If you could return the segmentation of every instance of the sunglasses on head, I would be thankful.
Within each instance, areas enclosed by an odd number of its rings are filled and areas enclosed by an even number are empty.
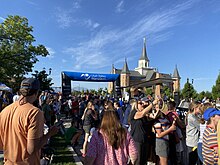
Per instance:
[[[145,103],[142,102],[138,102],[138,104],[143,105]]]

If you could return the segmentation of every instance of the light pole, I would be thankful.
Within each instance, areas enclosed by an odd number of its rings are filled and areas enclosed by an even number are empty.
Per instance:
[[[52,69],[53,68],[49,68],[49,74],[47,75],[51,75]]]
[[[51,75],[52,69],[53,68],[49,68],[48,76],[49,75]],[[46,74],[46,69],[47,68],[43,67],[43,72],[44,70]]]

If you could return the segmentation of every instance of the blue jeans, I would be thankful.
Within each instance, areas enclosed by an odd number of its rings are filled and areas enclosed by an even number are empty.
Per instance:
[[[198,143],[197,150],[198,156],[201,162],[203,162],[202,149],[202,143]]]

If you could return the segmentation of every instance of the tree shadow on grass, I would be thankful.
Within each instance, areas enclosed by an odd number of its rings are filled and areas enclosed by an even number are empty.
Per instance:
[[[54,148],[55,152],[53,158],[52,164],[67,164],[69,165],[74,164],[73,154],[72,151],[71,151],[67,148],[67,144],[63,136],[64,135],[58,134],[57,135],[51,138],[50,142],[50,146]]]

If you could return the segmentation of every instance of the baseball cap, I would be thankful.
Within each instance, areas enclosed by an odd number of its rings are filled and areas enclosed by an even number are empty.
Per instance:
[[[203,115],[203,117],[207,122],[212,116],[216,115],[220,115],[220,111],[218,109],[214,108],[209,108],[206,110],[205,111]]]
[[[40,83],[38,79],[32,78],[27,78],[25,79],[21,82],[20,89],[32,89],[39,90],[40,88]]]

